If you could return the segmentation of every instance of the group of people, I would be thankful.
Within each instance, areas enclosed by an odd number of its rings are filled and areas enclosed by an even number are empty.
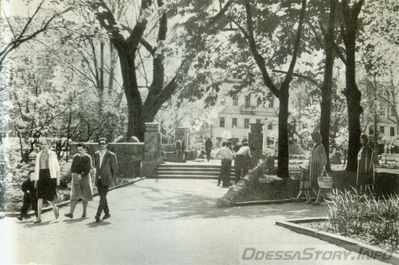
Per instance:
[[[97,188],[100,199],[95,218],[95,222],[100,222],[101,213],[104,212],[103,220],[110,218],[110,212],[107,201],[107,194],[110,186],[114,185],[118,170],[118,163],[116,155],[107,149],[108,142],[106,138],[100,138],[98,141],[99,150],[94,155],[94,166],[91,157],[86,151],[85,144],[77,144],[77,153],[73,158],[70,171],[71,179],[71,183],[70,212],[65,214],[66,217],[73,218],[74,211],[78,201],[82,199],[83,209],[81,218],[86,218],[86,213],[88,202],[92,200],[93,196],[91,174],[95,168],[94,182]],[[60,179],[61,173],[56,153],[49,148],[49,143],[45,140],[40,142],[39,146],[41,150],[36,156],[35,169],[28,173],[28,178],[22,185],[22,189],[24,193],[23,205],[18,219],[28,218],[27,212],[31,205],[35,212],[36,219],[33,223],[38,223],[42,222],[41,214],[44,200],[48,202],[52,207],[56,219],[59,219],[59,210],[55,203],[58,194],[57,190],[60,184]]]
[[[234,167],[236,176],[235,180],[236,184],[241,178],[245,176],[250,168],[251,162],[251,154],[247,139],[243,139],[241,145],[235,145],[233,148],[229,142],[222,142],[222,147],[217,151],[216,156],[221,159],[221,167],[220,174],[218,180],[218,186],[222,184],[222,187],[227,187],[231,186],[230,174],[231,170],[232,162],[234,159]]]
[[[308,167],[304,168],[300,181],[299,192],[296,199],[298,199],[303,195],[304,195],[308,204],[312,203],[311,194],[314,191],[317,195],[313,205],[319,205],[325,192],[324,188],[319,188],[318,183],[318,177],[326,174],[326,170],[327,158],[325,149],[322,143],[322,138],[319,132],[313,132],[311,136],[314,143]],[[356,185],[358,192],[369,192],[371,193],[374,187],[375,179],[375,174],[374,153],[372,148],[369,144],[367,135],[363,134],[360,136],[361,148],[358,153],[357,166]]]

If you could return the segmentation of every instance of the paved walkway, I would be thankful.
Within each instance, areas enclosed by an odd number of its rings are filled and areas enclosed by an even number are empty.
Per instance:
[[[230,208],[215,208],[215,199],[222,196],[227,190],[216,186],[216,180],[146,180],[111,192],[108,195],[112,218],[98,224],[93,221],[98,198],[89,204],[88,219],[70,219],[63,217],[69,208],[61,208],[60,220],[55,220],[52,212],[44,213],[43,223],[36,225],[32,223],[33,219],[21,222],[14,218],[4,218],[0,220],[0,233],[1,237],[0,264],[142,264],[211,264],[240,264],[240,247],[251,245],[257,245],[264,249],[282,247],[296,248],[311,247],[336,251],[344,251],[343,249],[320,240],[295,233],[287,229],[274,225],[275,220],[316,216],[325,216],[326,206],[314,207],[299,203],[276,205],[238,207]],[[303,264],[357,264],[353,262],[307,261]],[[264,261],[256,264],[302,264],[296,261],[272,262]],[[381,264],[374,260],[362,260],[359,264]],[[81,213],[81,203],[74,212],[78,218]]]

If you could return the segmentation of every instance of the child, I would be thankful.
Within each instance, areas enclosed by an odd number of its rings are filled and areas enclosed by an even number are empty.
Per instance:
[[[37,216],[37,205],[36,190],[34,186],[34,181],[31,181],[31,175],[35,172],[32,170],[28,172],[28,176],[27,180],[24,181],[22,185],[22,190],[24,193],[23,201],[23,205],[21,209],[21,213],[17,218],[22,221],[24,217],[25,218],[30,218],[27,214],[28,211],[31,205],[35,212],[36,218]]]
[[[302,172],[302,174],[300,178],[299,192],[296,198],[296,200],[299,200],[302,195],[303,194],[304,194],[306,199],[306,203],[309,204],[311,203],[310,190],[311,187],[310,182],[310,178],[309,173],[305,168],[301,166]]]

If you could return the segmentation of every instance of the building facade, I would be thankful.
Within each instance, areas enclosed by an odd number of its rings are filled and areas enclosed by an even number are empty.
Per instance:
[[[226,96],[223,101],[223,106],[209,123],[209,124],[194,134],[196,139],[195,140],[198,146],[209,137],[212,141],[215,148],[220,147],[222,142],[227,140],[231,142],[241,142],[243,138],[248,138],[251,123],[258,123],[263,124],[263,150],[268,150],[271,152],[275,152],[278,139],[278,101],[273,97],[265,101],[261,98],[249,92],[243,92],[234,97]],[[233,86],[236,82],[226,83],[225,86]]]

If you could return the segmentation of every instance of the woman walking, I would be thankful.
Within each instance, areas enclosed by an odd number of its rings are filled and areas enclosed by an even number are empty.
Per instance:
[[[369,192],[371,193],[373,185],[374,165],[374,154],[373,150],[368,143],[368,138],[366,134],[362,134],[360,138],[362,146],[358,153],[357,176],[356,185],[359,192]]]
[[[49,144],[45,139],[44,141],[40,141],[39,145],[42,150],[37,154],[35,164],[35,171],[33,177],[35,181],[35,186],[37,189],[37,195],[38,201],[37,206],[38,208],[37,213],[37,217],[34,223],[40,223],[43,204],[43,200],[47,200],[52,207],[54,212],[55,218],[58,219],[59,215],[59,208],[55,205],[54,200],[56,197],[56,189],[60,182],[60,169],[56,153],[50,150],[49,149]]]
[[[81,218],[85,218],[88,202],[92,200],[92,188],[90,176],[90,172],[92,167],[91,157],[86,153],[85,144],[78,144],[77,147],[78,154],[75,155],[72,162],[71,169],[72,180],[71,187],[71,199],[70,212],[64,215],[67,217],[73,218],[73,213],[79,199],[82,199],[83,209]]]
[[[312,152],[311,158],[309,164],[309,168],[310,180],[311,188],[316,191],[317,195],[316,201],[313,203],[316,205],[320,203],[320,195],[318,183],[317,181],[318,177],[320,177],[322,173],[325,173],[325,168],[327,161],[326,153],[323,144],[321,143],[322,139],[322,138],[319,132],[313,132],[311,135],[314,145]]]

